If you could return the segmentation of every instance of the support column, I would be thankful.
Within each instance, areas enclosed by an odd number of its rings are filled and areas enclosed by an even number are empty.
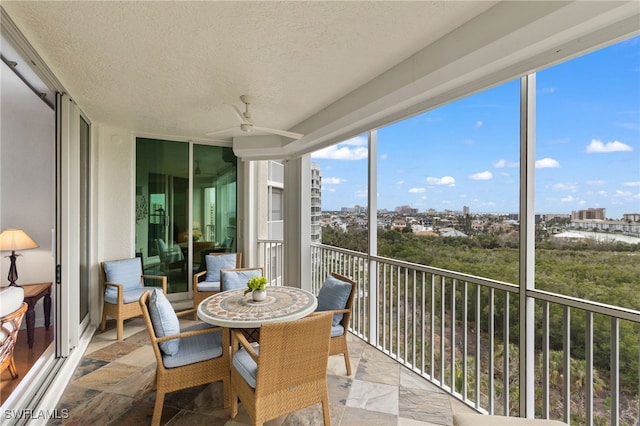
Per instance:
[[[519,252],[520,268],[519,274],[520,330],[519,362],[520,412],[520,417],[535,418],[535,391],[534,350],[535,304],[534,299],[527,297],[527,290],[535,288],[535,203],[535,99],[536,77],[534,73],[521,78],[520,102],[521,108],[520,123],[520,208],[519,212],[520,226],[519,234],[520,240]],[[508,342],[504,343],[508,348]]]
[[[377,256],[377,175],[377,130],[369,131],[368,138],[368,215],[369,243],[368,252],[370,256]],[[369,299],[369,338],[372,345],[377,345],[378,329],[378,312],[377,308],[378,304],[378,263],[370,258],[368,271],[369,275],[368,280],[369,287],[368,291]],[[363,283],[361,280],[359,288],[365,290],[362,285]],[[366,279],[363,284],[366,285]]]
[[[284,209],[283,213],[284,219],[284,263],[283,284],[311,291],[311,268],[310,253],[311,231],[311,190],[310,155],[306,154],[301,157],[284,161],[284,188],[283,199]]]

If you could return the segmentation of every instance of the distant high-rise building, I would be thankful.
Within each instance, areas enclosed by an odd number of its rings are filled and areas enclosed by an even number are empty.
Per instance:
[[[311,166],[311,243],[317,243],[321,242],[321,225],[322,207],[321,200],[322,178],[320,169],[318,163],[312,163]]]
[[[470,210],[468,206],[463,206],[463,214],[466,215],[464,216],[469,215]]]

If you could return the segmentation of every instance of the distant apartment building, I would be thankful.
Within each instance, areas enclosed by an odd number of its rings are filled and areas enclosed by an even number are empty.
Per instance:
[[[311,243],[321,243],[321,226],[322,206],[321,201],[322,179],[320,168],[317,163],[312,163],[311,166]]]
[[[343,207],[341,208],[341,212],[347,214],[366,214],[368,210],[366,206],[362,206],[356,205],[353,207]]]
[[[606,208],[589,208],[585,210],[572,211],[571,216],[571,220],[604,220],[606,217]]]
[[[399,214],[408,215],[414,215],[418,213],[418,209],[413,208],[407,205],[403,205],[403,206],[396,207],[395,211]]]
[[[630,222],[640,222],[640,213],[625,213],[627,214],[623,214],[623,221]]]

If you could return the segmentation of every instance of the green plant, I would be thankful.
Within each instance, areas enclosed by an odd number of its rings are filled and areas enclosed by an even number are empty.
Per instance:
[[[244,292],[245,295],[255,290],[263,290],[266,286],[267,281],[266,277],[262,276],[257,276],[249,279],[247,283],[247,288]]]

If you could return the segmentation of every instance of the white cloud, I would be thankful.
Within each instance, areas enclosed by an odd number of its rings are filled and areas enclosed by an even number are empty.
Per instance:
[[[479,128],[483,126],[483,122],[481,121],[477,121],[475,125],[476,128]]]
[[[619,141],[616,141],[604,143],[601,140],[593,139],[590,144],[586,148],[586,153],[607,153],[614,152],[633,151],[632,147]]]
[[[615,197],[629,198],[633,197],[633,192],[629,191],[621,191],[618,189],[616,189],[616,192],[612,195]]]
[[[640,181],[631,181],[629,182],[625,182],[622,184],[623,186],[636,187],[640,187]]]
[[[381,160],[385,160],[388,159],[388,154],[384,153],[386,154],[381,154],[380,157]]]
[[[557,88],[555,87],[545,87],[547,88],[542,88],[540,91],[540,93],[547,94],[551,94],[556,92]]]
[[[600,186],[605,184],[606,182],[603,180],[588,180],[586,183],[589,185],[596,186]]]
[[[493,174],[489,171],[483,171],[469,176],[470,179],[475,180],[489,180],[493,178]]]
[[[514,162],[508,161],[504,159],[501,159],[493,163],[494,168],[513,168],[518,167],[519,163],[518,162]]]
[[[405,183],[404,180],[399,180],[401,181],[397,181],[396,184],[397,185],[403,185]]]
[[[424,188],[411,188],[407,191],[410,193],[422,193],[426,192],[426,189]]]
[[[358,198],[367,198],[368,194],[369,193],[365,190],[357,190],[354,195]]]
[[[432,185],[442,185],[455,186],[455,180],[453,177],[449,176],[445,176],[441,178],[433,177],[427,177],[426,179],[427,183],[431,184]]]
[[[538,168],[556,168],[560,167],[560,165],[558,161],[554,159],[550,158],[545,158],[540,160],[536,160],[535,167]]]
[[[322,179],[322,183],[331,185],[332,184],[339,184],[344,183],[347,181],[345,179],[334,177],[327,177]]]
[[[561,199],[562,202],[577,202],[580,200],[570,195]]]
[[[345,141],[322,149],[312,153],[311,158],[341,160],[360,160],[368,158],[368,147],[367,149],[368,142],[367,138],[363,136],[358,136]]]
[[[636,131],[640,131],[640,125],[636,122],[621,122],[617,123],[614,123],[615,126],[619,127]]]
[[[578,188],[577,184],[571,183],[558,183],[553,185],[553,190],[562,191],[567,191],[576,192]]]

